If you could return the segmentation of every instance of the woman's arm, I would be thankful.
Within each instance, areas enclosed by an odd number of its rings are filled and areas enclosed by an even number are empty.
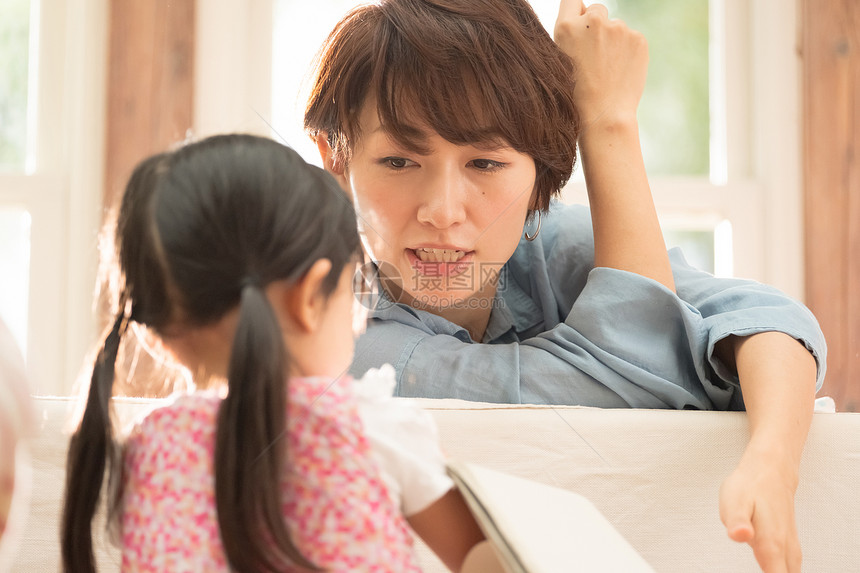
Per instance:
[[[580,118],[581,130],[579,140],[594,227],[595,265],[629,271],[653,279],[674,291],[673,278],[642,158],[636,114],[646,79],[648,59],[647,43],[642,35],[629,29],[622,21],[608,19],[606,8],[599,4],[585,8],[581,0],[562,0],[555,30],[556,43],[573,59],[575,79],[574,98]]]
[[[799,462],[811,420],[815,393],[823,380],[826,362],[826,343],[811,311],[771,287],[750,281],[716,278],[690,267],[676,256],[673,262],[679,297],[693,304],[702,315],[712,350],[708,358],[711,368],[727,382],[740,385],[750,425],[750,440],[737,467],[724,481],[720,495],[721,517],[732,539],[750,544],[761,567],[766,571],[799,571],[801,558],[794,514],[794,494],[797,487]]]
[[[665,279],[668,260],[660,258],[665,252],[640,156],[635,111],[644,81],[643,42],[619,23],[607,22],[605,9],[593,6],[585,11],[580,0],[562,1],[555,40],[574,60],[577,70],[576,102],[583,113],[583,129],[580,141],[594,222],[595,266],[610,266],[636,272],[674,288],[674,283]],[[750,544],[763,571],[800,571],[801,556],[795,521],[793,499],[797,484],[800,458],[811,421],[817,375],[815,358],[805,347],[790,336],[777,332],[763,332],[742,338],[732,335],[718,340],[713,351],[730,368],[735,364],[749,418],[751,437],[739,466],[723,484],[720,499],[721,516],[731,538]],[[751,309],[742,319],[757,330],[767,330],[768,315],[756,316],[758,309]],[[743,306],[730,295],[719,297],[729,303],[724,310],[731,311]],[[606,45],[625,47],[624,53],[614,52]],[[705,324],[721,322],[705,320]],[[710,337],[716,329],[708,329]]]
[[[749,419],[750,440],[737,468],[724,482],[720,494],[720,515],[730,538],[736,541],[749,543],[761,568],[766,572],[800,572],[801,554],[794,513],[794,497],[797,487],[801,456],[811,422],[816,384],[816,364],[812,355],[801,343],[782,333],[766,332],[746,337],[729,337],[719,343],[715,352],[729,365],[736,364]]]

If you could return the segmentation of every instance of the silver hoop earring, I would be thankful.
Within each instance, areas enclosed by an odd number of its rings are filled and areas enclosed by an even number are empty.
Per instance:
[[[538,237],[541,227],[542,222],[541,215],[541,211],[539,210],[534,211],[537,215],[538,222],[537,227],[533,235],[529,235],[528,230],[524,234],[524,238],[529,242],[533,241]]]

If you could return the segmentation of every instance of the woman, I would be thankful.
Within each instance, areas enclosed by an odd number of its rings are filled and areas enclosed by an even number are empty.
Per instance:
[[[611,407],[748,409],[752,436],[737,469],[723,484],[720,508],[730,538],[751,543],[763,570],[798,570],[801,558],[792,508],[799,463],[811,418],[814,394],[823,379],[826,348],[815,319],[805,308],[771,288],[748,281],[718,279],[689,267],[677,251],[668,266],[641,157],[636,113],[647,69],[647,47],[641,37],[607,16],[604,6],[562,1],[553,43],[526,2],[519,0],[394,0],[353,11],[335,28],[324,47],[305,119],[326,165],[355,200],[365,245],[383,287],[367,330],[357,345],[353,374],[388,361],[398,370],[398,394],[505,402],[576,404]],[[591,211],[551,201],[572,172],[578,142],[582,154]]]

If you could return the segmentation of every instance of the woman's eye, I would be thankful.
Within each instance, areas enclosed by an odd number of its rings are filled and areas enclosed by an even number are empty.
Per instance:
[[[387,157],[380,160],[384,165],[393,169],[403,169],[407,167],[413,163],[409,160],[401,157]]]
[[[475,159],[470,162],[475,168],[481,171],[494,171],[501,168],[505,166],[505,163],[493,160],[487,159]]]

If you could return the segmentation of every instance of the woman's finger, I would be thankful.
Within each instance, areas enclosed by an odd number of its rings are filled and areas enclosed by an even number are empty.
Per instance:
[[[789,573],[801,573],[802,557],[802,552],[799,540],[796,534],[796,530],[794,531],[788,543],[788,549],[786,553],[787,566]]]
[[[586,13],[601,17],[603,19],[608,20],[608,14],[609,16],[608,8],[604,5],[600,3],[593,3],[585,9],[584,14]]]
[[[586,10],[583,0],[561,0],[559,7],[559,11],[557,21],[569,20],[583,15]]]
[[[734,481],[727,480],[721,488],[720,503],[720,517],[730,538],[735,541],[745,543],[751,542],[755,535],[752,519],[754,512],[754,503],[752,499],[743,495],[735,488]]]

